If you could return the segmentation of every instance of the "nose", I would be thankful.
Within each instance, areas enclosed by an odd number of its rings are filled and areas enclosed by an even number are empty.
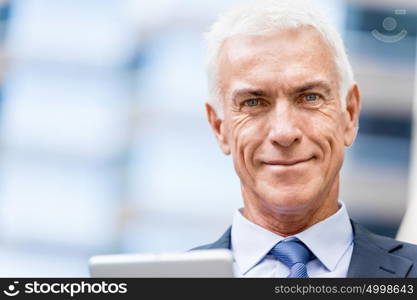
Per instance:
[[[302,132],[298,125],[299,122],[296,110],[288,101],[278,101],[273,110],[270,117],[270,125],[268,137],[269,141],[273,144],[288,148],[294,144],[300,142],[302,138]]]

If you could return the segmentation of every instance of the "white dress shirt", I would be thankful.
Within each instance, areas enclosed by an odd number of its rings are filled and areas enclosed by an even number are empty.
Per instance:
[[[267,255],[271,248],[280,241],[297,238],[305,244],[315,256],[316,258],[306,264],[307,270],[309,277],[346,277],[353,249],[353,233],[350,221],[345,205],[340,201],[338,211],[326,219],[295,235],[284,238],[258,225],[251,222],[242,215],[242,209],[237,210],[234,216],[231,235],[231,247],[234,255],[235,263],[234,262],[235,273],[237,277],[287,277],[289,274],[289,268],[271,255]]]

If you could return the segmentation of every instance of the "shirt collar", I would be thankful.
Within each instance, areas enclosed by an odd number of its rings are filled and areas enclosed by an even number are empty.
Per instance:
[[[244,209],[240,209],[235,212],[233,220],[231,236],[231,246],[234,255],[235,261],[239,268],[242,274],[246,273],[257,264],[265,257],[272,247],[284,238],[250,221],[243,216],[242,211]]]
[[[328,270],[333,271],[344,254],[348,249],[353,240],[353,233],[349,217],[345,206],[343,202],[339,202],[340,207],[337,212],[324,220],[293,236],[285,238],[251,222],[242,215],[242,209],[237,210],[234,215],[231,237],[232,239],[232,247],[234,254],[235,260],[242,274],[245,274],[262,260],[274,245],[283,240],[297,238],[305,244]]]

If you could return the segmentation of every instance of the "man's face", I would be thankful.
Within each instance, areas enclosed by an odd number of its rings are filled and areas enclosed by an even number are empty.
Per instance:
[[[220,56],[219,80],[224,118],[219,119],[211,106],[207,104],[208,117],[222,149],[225,154],[232,154],[235,169],[240,178],[245,201],[245,208],[254,207],[288,211],[322,205],[329,193],[338,191],[338,176],[343,160],[344,148],[352,143],[356,134],[356,123],[359,110],[359,96],[357,87],[353,86],[348,95],[348,107],[344,111],[339,91],[339,74],[333,59],[334,55],[331,49],[316,30],[310,27],[301,27],[297,29],[283,29],[267,36],[243,35],[230,38],[223,45]]]

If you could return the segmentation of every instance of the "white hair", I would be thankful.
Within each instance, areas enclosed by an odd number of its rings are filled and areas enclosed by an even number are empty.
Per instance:
[[[218,62],[221,49],[226,39],[238,35],[263,35],[271,33],[275,30],[289,28],[297,28],[304,25],[309,25],[316,29],[322,36],[334,52],[334,61],[338,69],[339,77],[339,94],[342,101],[343,110],[346,106],[346,98],[349,89],[354,82],[354,78],[352,68],[348,59],[343,41],[340,35],[333,26],[327,20],[323,12],[313,5],[312,0],[257,0],[238,7],[220,17],[218,21],[213,24],[210,31],[206,33],[207,51],[207,70],[209,94],[209,102],[215,109],[219,117],[223,117],[220,92],[218,78]]]

